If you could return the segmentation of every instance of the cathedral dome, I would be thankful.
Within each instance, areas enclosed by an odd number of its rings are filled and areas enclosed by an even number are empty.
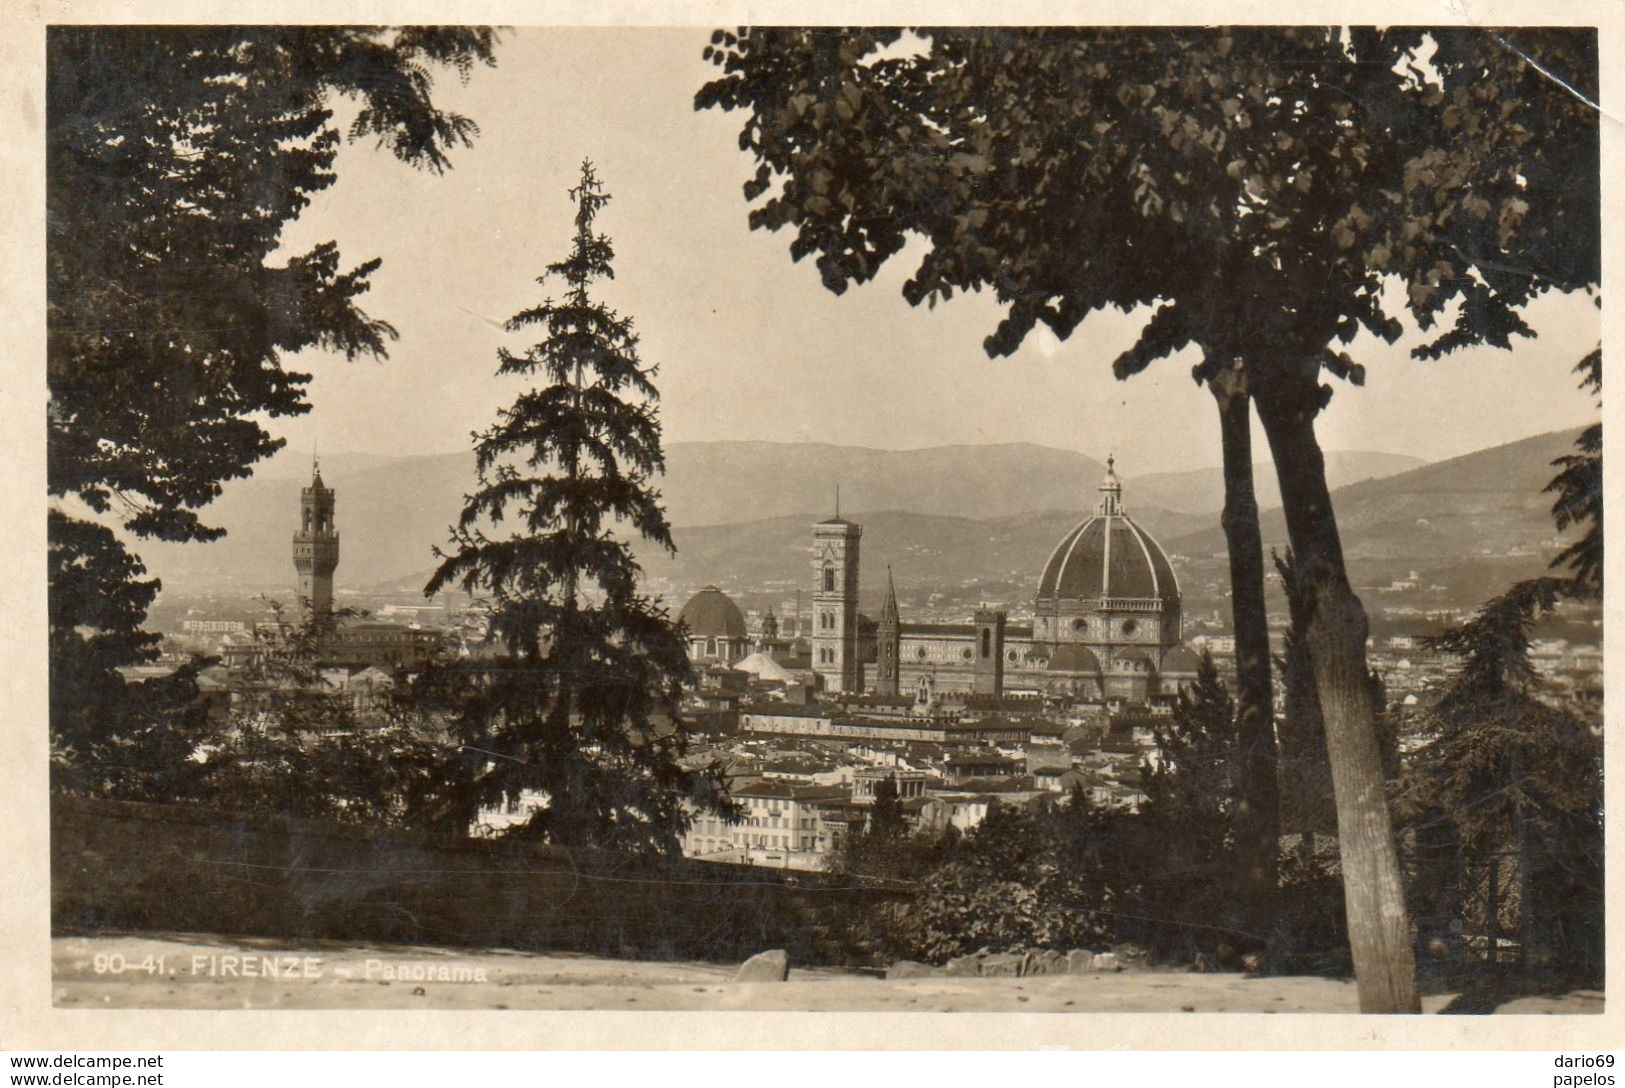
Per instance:
[[[743,639],[749,637],[742,613],[734,602],[714,585],[708,585],[692,597],[684,606],[678,616],[679,622],[687,625],[689,637]]]
[[[1156,599],[1177,607],[1180,593],[1170,562],[1156,541],[1124,513],[1121,502],[1121,486],[1108,459],[1108,471],[1100,490],[1103,495],[1095,514],[1070,530],[1054,549],[1042,572],[1037,595],[1040,600]]]

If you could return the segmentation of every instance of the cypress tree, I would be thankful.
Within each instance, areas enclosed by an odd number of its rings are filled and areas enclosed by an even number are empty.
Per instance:
[[[562,282],[563,296],[517,313],[505,326],[511,333],[540,328],[544,337],[518,355],[502,349],[498,373],[533,382],[476,441],[478,488],[467,502],[426,595],[453,584],[491,599],[490,635],[498,653],[463,668],[474,684],[460,716],[465,748],[479,764],[464,802],[474,807],[529,797],[541,804],[517,832],[564,845],[612,848],[640,853],[676,853],[688,821],[685,797],[724,810],[717,775],[692,773],[678,764],[688,739],[677,705],[690,671],[683,642],[666,609],[638,591],[639,567],[620,531],[628,527],[648,542],[674,553],[669,525],[651,479],[664,468],[653,367],[642,363],[632,321],[591,297],[593,284],[612,277],[612,243],[593,226],[610,197],[586,161],[570,195],[576,206],[574,245],[537,280]],[[505,537],[495,533],[504,521],[518,526]]]

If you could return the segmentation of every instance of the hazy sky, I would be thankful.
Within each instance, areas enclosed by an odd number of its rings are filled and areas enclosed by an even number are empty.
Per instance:
[[[693,111],[693,92],[716,70],[700,58],[709,30],[520,30],[503,39],[496,69],[478,69],[468,87],[442,77],[440,100],[478,121],[482,133],[445,176],[414,172],[368,144],[347,146],[338,160],[339,183],[318,197],[286,239],[294,249],[336,238],[348,264],[383,257],[364,306],[402,334],[383,364],[307,352],[288,364],[314,373],[311,415],[270,424],[291,443],[283,459],[305,458],[316,441],[325,451],[438,452],[467,448],[469,431],[486,426],[519,387],[494,375],[498,345],[520,350],[527,341],[501,332],[500,322],[551,291],[533,280],[569,246],[573,206],[565,196],[583,156],[593,158],[614,199],[598,222],[615,241],[617,279],[601,293],[637,323],[646,362],[656,363],[667,442],[721,439],[812,441],[891,448],[1022,440],[1120,458],[1126,474],[1217,464],[1217,430],[1210,398],[1189,380],[1190,355],[1164,361],[1126,383],[1111,378],[1110,363],[1134,338],[1141,315],[1096,314],[1062,345],[1043,329],[1013,358],[990,361],[979,346],[1000,315],[990,296],[961,297],[933,311],[908,307],[899,286],[915,266],[907,252],[889,262],[880,280],[838,298],[822,289],[811,261],[791,263],[788,233],[750,232],[740,187],[751,167],[735,143],[741,115]],[[1530,319],[1541,335],[1510,352],[1483,349],[1429,364],[1408,359],[1409,340],[1392,347],[1364,338],[1351,351],[1369,370],[1365,389],[1340,388],[1320,426],[1326,448],[1396,451],[1435,460],[1589,420],[1595,411],[1569,370],[1599,339],[1599,317],[1589,299],[1553,297],[1532,308]]]

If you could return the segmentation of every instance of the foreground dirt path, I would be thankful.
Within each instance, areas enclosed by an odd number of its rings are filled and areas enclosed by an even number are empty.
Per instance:
[[[1197,974],[1156,970],[1073,976],[974,979],[934,978],[892,981],[836,970],[793,970],[785,983],[737,983],[732,966],[702,963],[622,961],[576,955],[222,938],[204,935],[59,937],[53,940],[53,1003],[61,1008],[608,1009],[771,1011],[1268,1012],[1358,1012],[1353,982],[1309,977],[1250,979],[1235,974]],[[1578,993],[1555,998],[1526,998],[1501,1006],[1496,1012],[1602,1012],[1601,993]],[[1424,996],[1424,1012],[1439,1012],[1455,998],[1453,994]]]

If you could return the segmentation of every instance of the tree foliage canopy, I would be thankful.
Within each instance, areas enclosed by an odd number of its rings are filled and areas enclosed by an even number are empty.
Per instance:
[[[116,509],[132,533],[173,539],[211,539],[221,531],[203,525],[194,511],[280,445],[251,415],[283,416],[308,411],[303,395],[309,375],[283,369],[282,355],[315,346],[343,353],[382,355],[395,330],[358,308],[377,260],[345,270],[334,242],[284,257],[280,232],[337,178],[332,168],[342,137],[334,123],[333,96],[357,100],[350,138],[374,138],[403,162],[438,171],[449,166],[448,151],[476,134],[472,120],[440,109],[432,102],[433,69],[450,67],[466,80],[474,65],[494,63],[495,32],[490,29],[334,27],[56,27],[48,34],[47,253],[50,412],[49,483],[51,494],[77,496],[98,512]]]
[[[1123,375],[1191,341],[1234,352],[1244,337],[1269,343],[1285,358],[1313,358],[1364,328],[1391,340],[1400,330],[1381,305],[1382,276],[1401,276],[1413,315],[1427,326],[1457,298],[1467,301],[1457,331],[1427,349],[1446,350],[1468,334],[1498,342],[1522,328],[1513,311],[1535,293],[1596,283],[1597,233],[1595,109],[1548,77],[1554,69],[1595,98],[1595,36],[1586,31],[1520,31],[1511,37],[1479,31],[1311,27],[1154,30],[1104,28],[748,29],[716,32],[706,54],[723,72],[696,95],[696,106],[745,111],[739,142],[759,163],[745,189],[753,228],[795,227],[792,257],[816,256],[825,285],[836,292],[868,280],[915,235],[927,243],[904,294],[911,303],[945,301],[957,291],[991,289],[1008,312],[985,345],[990,355],[1010,354],[1040,321],[1064,340],[1093,310],[1156,305],[1138,343],[1116,363]],[[1349,360],[1323,356],[1334,372],[1359,377]],[[1431,79],[1417,65],[1431,42]]]
[[[395,330],[358,307],[377,260],[346,269],[332,241],[292,255],[282,252],[282,232],[335,177],[333,166],[342,138],[334,120],[334,97],[356,102],[350,138],[373,138],[404,162],[439,172],[476,131],[473,121],[434,105],[434,70],[450,68],[466,79],[476,64],[493,64],[496,33],[479,27],[51,27],[47,36],[47,171],[48,491],[53,498],[74,500],[138,537],[209,541],[224,531],[204,524],[196,511],[283,444],[263,427],[263,418],[305,413],[308,375],[284,368],[283,357],[306,348],[382,356]],[[147,727],[132,712],[115,668],[151,660],[157,639],[139,629],[159,586],[113,532],[76,516],[70,503],[50,517],[52,728],[65,759],[93,760]]]
[[[910,303],[934,303],[966,290],[992,290],[1005,316],[983,345],[990,356],[1011,354],[1040,322],[1063,341],[1093,312],[1108,306],[1147,314],[1137,342],[1113,362],[1120,378],[1188,345],[1201,347],[1200,382],[1240,358],[1274,455],[1309,618],[1305,636],[1325,717],[1344,839],[1350,930],[1366,1010],[1415,1012],[1419,1007],[1387,811],[1380,799],[1377,726],[1363,651],[1369,623],[1349,584],[1312,421],[1331,395],[1323,371],[1359,383],[1364,370],[1340,348],[1363,331],[1393,342],[1404,330],[1383,296],[1396,279],[1415,323],[1427,330],[1459,303],[1456,324],[1416,350],[1424,356],[1529,332],[1517,311],[1539,293],[1595,285],[1599,253],[1596,31],[1308,27],[1296,28],[1067,28],[719,29],[705,55],[723,72],[699,91],[695,107],[742,111],[739,146],[758,162],[745,188],[753,228],[795,228],[791,257],[814,255],[831,291],[867,281],[912,238],[924,242],[920,262],[902,290]]]
[[[191,759],[199,765],[199,787],[192,799],[222,808],[372,826],[431,826],[444,805],[444,794],[455,788],[460,757],[430,718],[394,689],[372,693],[363,707],[352,692],[333,689],[320,667],[331,646],[333,615],[308,617],[297,624],[284,618],[281,607],[273,602],[274,622],[257,626],[246,661],[234,668],[232,704],[222,721],[213,724]]]

